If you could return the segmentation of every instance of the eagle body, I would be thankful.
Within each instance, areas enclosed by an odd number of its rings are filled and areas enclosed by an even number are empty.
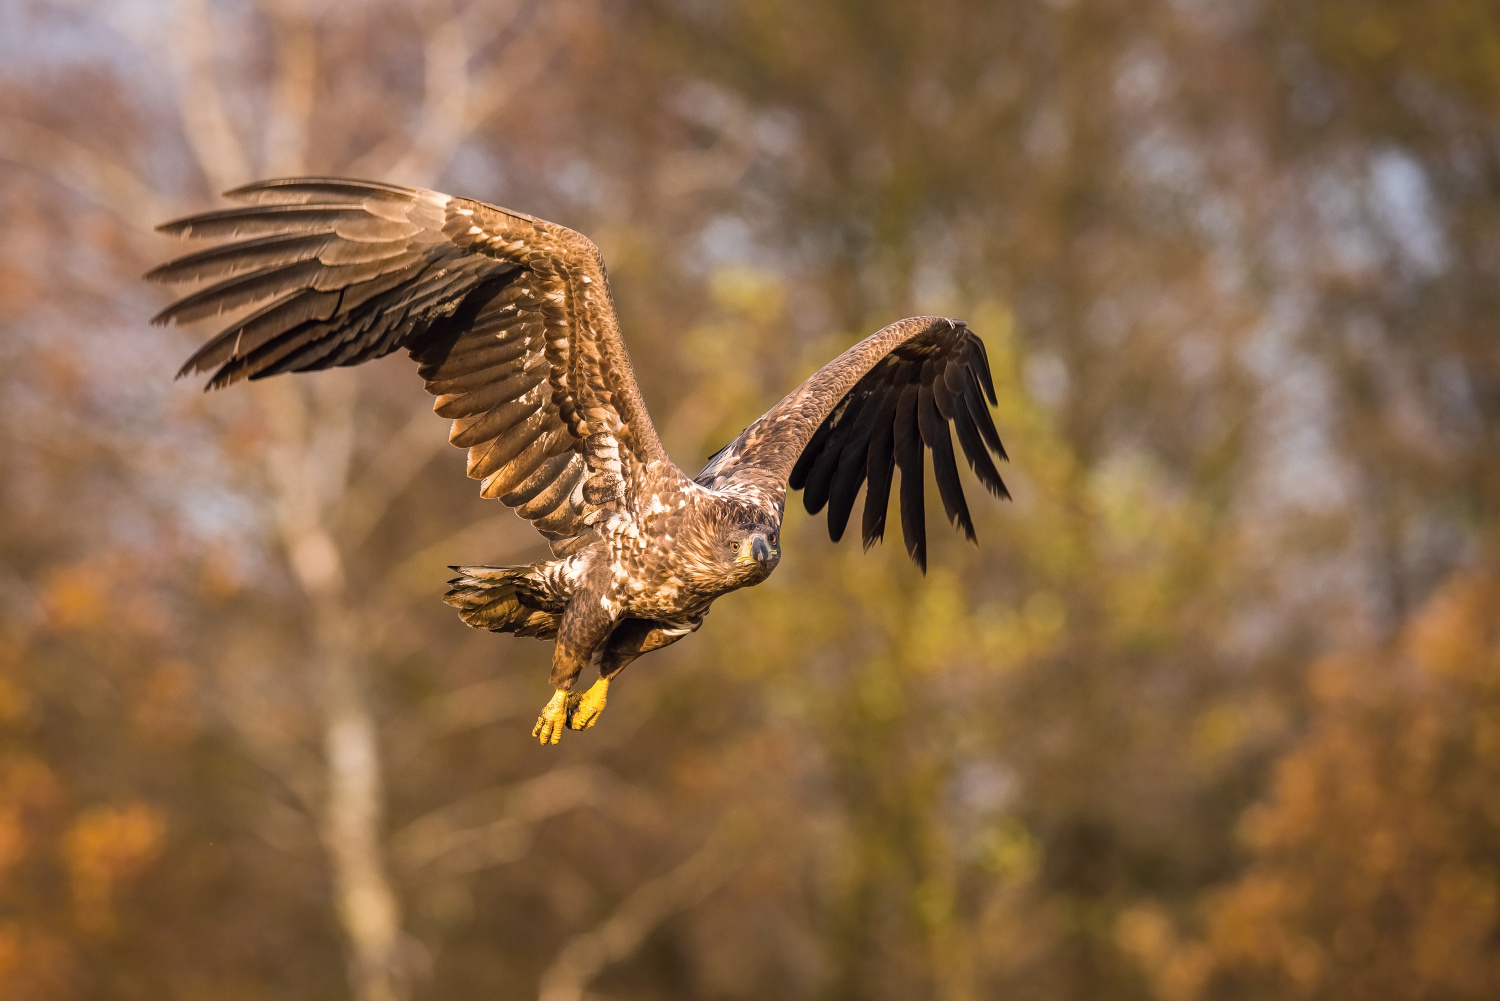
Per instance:
[[[163,310],[157,322],[185,322],[254,306],[198,349],[178,375],[212,370],[209,389],[277,374],[354,364],[404,348],[416,362],[439,415],[452,420],[450,442],[468,450],[468,472],[483,494],[513,508],[550,542],[554,558],[518,567],[460,567],[445,598],[470,626],[553,640],[552,696],[532,732],[545,744],[598,720],[612,679],[633,660],[697,630],[716,598],[764,580],[781,560],[780,533],[787,489],[801,489],[809,513],[828,508],[830,537],[841,538],[861,487],[866,495],[860,530],[866,547],[883,537],[895,470],[900,470],[899,508],[907,552],[925,570],[924,457],[930,451],[939,495],[948,519],[974,540],[950,428],[972,472],[992,494],[1008,496],[992,457],[1006,458],[987,406],[996,400],[983,344],[962,322],[941,317],[908,317],[866,338],[826,365],[717,453],[693,478],[668,458],[645,410],[618,325],[601,254],[582,234],[521,213],[432,191],[337,178],[296,178],[259,182],[226,194],[243,205],[167,223],[160,229],[182,237],[228,237],[232,241],[173,260],[147,275],[154,280],[212,282]],[[572,688],[585,666],[597,667],[600,679],[584,694]]]

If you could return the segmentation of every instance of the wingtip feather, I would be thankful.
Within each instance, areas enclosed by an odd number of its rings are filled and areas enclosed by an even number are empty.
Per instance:
[[[185,217],[164,222],[154,227],[155,231],[170,236],[175,236],[179,238],[187,238],[191,236],[191,230],[194,217]]]
[[[311,198],[334,193],[355,197],[384,196],[394,198],[409,198],[419,190],[376,181],[326,176],[297,176],[264,179],[248,183],[223,192],[223,197],[239,201],[255,202],[267,195],[273,197],[282,193],[293,195],[300,193]]]
[[[925,576],[928,570],[925,546],[915,551],[909,551],[909,556],[921,575]]]

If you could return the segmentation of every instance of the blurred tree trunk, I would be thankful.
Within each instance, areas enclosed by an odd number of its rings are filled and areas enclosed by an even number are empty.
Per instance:
[[[385,800],[383,758],[369,701],[367,651],[362,643],[369,630],[352,598],[334,523],[347,492],[354,439],[356,388],[348,378],[311,381],[276,380],[258,388],[271,434],[266,460],[280,534],[290,566],[306,597],[315,691],[320,699],[322,730],[322,790],[312,809],[333,876],[334,909],[348,942],[350,987],[357,1001],[400,1001],[408,995],[407,973],[401,960],[401,913],[383,852]],[[221,191],[249,179],[250,159],[226,112],[215,73],[219,53],[207,6],[200,0],[184,0],[179,12],[178,51],[183,54],[181,93],[182,125],[209,185]],[[296,3],[269,0],[262,6],[272,27],[274,62],[269,111],[260,140],[270,172],[280,176],[305,175],[310,122],[319,82],[318,48],[307,13]]]
[[[387,873],[383,850],[384,795],[381,751],[367,690],[367,651],[363,643],[370,630],[348,592],[344,563],[331,523],[346,492],[354,434],[355,386],[349,378],[299,382],[279,380],[257,387],[272,434],[267,458],[279,528],[292,568],[308,600],[314,671],[322,704],[324,791],[318,814],[319,830],[332,868],[336,911],[350,945],[350,980],[358,1001],[395,1001],[406,996],[406,977],[400,961],[400,906]]]

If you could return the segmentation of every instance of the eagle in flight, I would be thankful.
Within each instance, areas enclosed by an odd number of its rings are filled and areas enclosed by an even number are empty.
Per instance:
[[[549,541],[554,558],[518,567],[460,567],[445,600],[473,627],[555,640],[550,678],[555,690],[532,731],[543,744],[557,743],[564,728],[587,729],[600,717],[611,680],[633,660],[695,631],[718,596],[765,580],[781,559],[780,531],[787,489],[801,489],[810,514],[827,507],[830,537],[842,537],[862,483],[867,485],[860,530],[866,548],[883,536],[894,470],[900,467],[900,518],[908,554],[925,571],[924,449],[931,449],[937,489],[947,516],[973,542],[974,531],[958,475],[950,425],[974,474],[991,493],[1009,496],[991,456],[1006,457],[987,405],[997,402],[984,346],[963,322],[929,315],[899,320],[856,344],[807,379],[689,477],[668,458],[645,407],[622,339],[600,251],[588,238],[567,228],[512,210],[427,190],[336,178],[291,178],[253,183],[225,194],[241,205],[166,223],[159,230],[180,237],[231,240],[158,266],[146,277],[163,282],[213,281],[162,310],[154,322],[189,322],[264,302],[217,334],[186,361],[178,376],[212,371],[208,389],[289,372],[352,365],[404,348],[416,362],[438,415],[452,420],[450,442],[467,450],[468,476],[481,481],[481,494],[513,508]],[[572,692],[579,673],[593,663],[600,679],[583,694]]]

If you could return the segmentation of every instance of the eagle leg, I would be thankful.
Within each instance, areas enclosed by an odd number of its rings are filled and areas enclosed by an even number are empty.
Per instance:
[[[673,622],[628,618],[616,625],[601,650],[599,669],[600,677],[586,693],[568,696],[566,726],[577,731],[592,727],[605,707],[610,681],[632,662],[644,654],[668,646],[699,627],[703,618],[699,617],[685,622]]]
[[[599,678],[586,693],[570,694],[567,699],[566,727],[580,731],[592,727],[605,709],[610,681],[636,659],[646,653],[666,647],[698,628],[702,621],[700,617],[682,622],[673,622],[632,618],[627,618],[617,623],[599,651]]]
[[[554,651],[549,680],[555,688],[554,695],[544,708],[531,733],[543,744],[556,744],[567,726],[571,701],[575,707],[580,697],[569,694],[582,668],[592,660],[595,651],[606,639],[615,624],[606,597],[594,589],[584,589],[575,593],[563,614]],[[598,697],[598,709],[602,709],[604,699],[602,691]]]

